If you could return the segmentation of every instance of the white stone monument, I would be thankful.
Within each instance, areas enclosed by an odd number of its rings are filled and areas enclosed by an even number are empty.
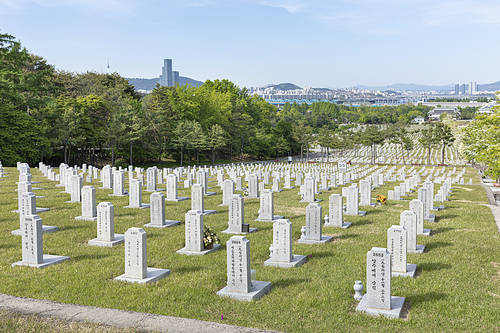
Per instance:
[[[203,238],[204,240],[204,233],[203,214],[199,211],[194,211],[190,210],[185,215],[185,247],[177,251],[177,253],[187,255],[204,255],[217,250],[220,249],[220,244],[215,244],[210,248],[205,248]]]
[[[307,261],[307,257],[303,255],[294,255],[292,251],[292,223],[287,219],[279,219],[273,223],[273,243],[270,249],[270,258],[264,262],[264,266],[273,266],[283,268],[297,267],[302,265]]]
[[[162,192],[155,192],[150,195],[150,222],[144,225],[145,227],[162,228],[174,226],[180,224],[180,221],[172,220],[165,220],[165,198]]]
[[[97,207],[97,238],[88,241],[88,245],[92,246],[111,247],[119,244],[124,242],[124,236],[121,234],[114,234],[114,205],[110,202],[100,202]]]

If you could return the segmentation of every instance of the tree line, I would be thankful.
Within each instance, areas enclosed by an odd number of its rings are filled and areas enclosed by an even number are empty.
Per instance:
[[[213,162],[217,159],[236,161],[252,158],[259,159],[275,158],[292,154],[308,155],[310,146],[320,144],[326,152],[356,147],[360,144],[375,146],[391,137],[379,129],[380,124],[405,125],[418,116],[426,117],[429,107],[406,105],[394,107],[353,107],[323,102],[310,105],[286,104],[281,110],[227,80],[206,81],[201,87],[182,86],[172,87],[157,86],[149,95],[138,94],[127,80],[116,73],[106,74],[90,72],[78,74],[57,70],[44,59],[30,53],[12,35],[0,34],[0,159],[6,165],[14,165],[17,160],[33,164],[42,161],[55,165],[61,161],[70,164],[89,163],[100,166],[105,163],[120,164],[139,164],[169,160],[180,163]],[[409,148],[408,140],[391,138],[396,142],[406,142],[403,146]],[[361,130],[359,124],[366,125]]]

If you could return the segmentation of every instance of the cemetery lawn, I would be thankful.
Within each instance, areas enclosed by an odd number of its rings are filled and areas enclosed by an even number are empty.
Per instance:
[[[38,169],[32,169],[33,179],[42,183],[32,185],[43,189],[34,192],[47,198],[37,199],[37,207],[49,207],[51,211],[40,214],[44,225],[58,226],[60,231],[43,236],[44,253],[69,256],[69,261],[42,269],[10,266],[21,258],[21,239],[9,233],[19,227],[18,214],[10,212],[17,209],[16,182],[19,174],[15,168],[5,168],[9,178],[0,179],[0,293],[62,302],[159,314],[219,322],[236,325],[291,332],[373,331],[477,331],[490,332],[500,330],[500,237],[489,208],[484,205],[487,199],[476,172],[471,168],[464,177],[466,181],[472,176],[475,185],[454,185],[452,200],[445,203],[446,209],[436,213],[437,223],[425,222],[425,227],[434,230],[431,237],[418,236],[417,243],[426,245],[425,254],[408,254],[408,263],[418,264],[418,278],[392,278],[392,295],[406,297],[407,319],[397,320],[370,317],[354,311],[357,303],[352,297],[354,280],[362,280],[366,286],[366,253],[373,247],[386,247],[386,235],[388,227],[399,222],[399,213],[409,207],[409,201],[390,202],[380,207],[359,207],[369,213],[364,217],[345,217],[345,221],[354,223],[349,229],[323,228],[323,234],[334,235],[335,241],[322,245],[297,244],[301,226],[305,225],[305,203],[299,203],[298,188],[275,194],[275,214],[289,218],[293,225],[293,249],[295,254],[310,255],[309,261],[299,268],[285,269],[264,266],[272,239],[272,223],[255,222],[259,205],[258,199],[245,200],[245,222],[259,230],[246,236],[250,240],[251,267],[257,270],[257,280],[273,282],[271,292],[258,301],[249,303],[218,297],[215,293],[226,285],[226,258],[225,243],[231,236],[221,233],[227,226],[227,207],[221,207],[221,190],[212,182],[208,184],[218,195],[205,197],[205,209],[216,209],[218,214],[206,216],[204,222],[218,233],[223,246],[222,250],[203,256],[184,256],[174,252],[184,246],[184,225],[162,229],[146,228],[148,267],[171,269],[171,276],[148,286],[117,282],[112,279],[124,273],[124,246],[120,245],[113,248],[89,247],[86,242],[96,236],[95,222],[73,220],[82,212],[80,204],[65,203],[70,197],[43,176]],[[140,227],[149,222],[149,209],[125,209],[129,197],[110,197],[111,190],[97,189],[97,202],[110,201],[115,205],[115,233],[123,234],[129,227]],[[190,200],[176,203],[166,202],[166,218],[184,221],[184,214],[190,207]],[[328,195],[342,192],[337,188],[318,196],[322,200],[323,216],[327,213]],[[397,183],[389,183],[371,192],[374,199],[378,193],[386,195]],[[191,196],[180,184],[179,196]],[[0,327],[12,327],[11,323],[2,318]],[[143,192],[143,202],[149,202],[149,192]],[[414,192],[409,198],[417,198]]]

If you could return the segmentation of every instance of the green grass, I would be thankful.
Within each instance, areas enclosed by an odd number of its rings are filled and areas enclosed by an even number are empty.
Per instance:
[[[37,200],[37,207],[50,207],[51,211],[40,214],[44,224],[58,226],[60,231],[43,236],[45,254],[67,255],[71,260],[41,270],[25,267],[12,268],[10,264],[21,259],[21,240],[9,233],[19,226],[18,215],[10,212],[17,208],[16,183],[18,174],[15,168],[5,168],[9,176],[0,181],[0,222],[3,226],[0,235],[0,292],[17,296],[191,318],[219,322],[223,313],[223,323],[291,332],[364,331],[481,331],[488,332],[500,330],[500,238],[489,208],[482,205],[488,201],[481,185],[456,185],[451,201],[445,203],[446,209],[437,213],[437,223],[425,223],[435,233],[430,237],[418,236],[418,244],[426,244],[425,254],[408,254],[408,262],[418,265],[418,278],[392,278],[392,295],[404,296],[409,307],[407,318],[401,321],[370,317],[356,312],[352,287],[356,279],[365,282],[366,252],[373,247],[386,247],[386,231],[392,224],[399,224],[399,213],[409,207],[409,201],[392,202],[377,208],[361,208],[368,211],[367,217],[344,217],[354,225],[348,229],[323,228],[324,234],[335,235],[335,241],[322,245],[297,244],[301,226],[305,224],[305,203],[299,203],[298,188],[275,194],[275,214],[283,215],[293,223],[294,254],[312,255],[308,262],[299,268],[285,269],[263,266],[272,240],[272,223],[254,222],[260,202],[255,199],[245,201],[245,220],[259,231],[246,236],[251,242],[251,267],[257,270],[257,280],[273,282],[271,292],[258,301],[249,303],[218,297],[215,293],[226,284],[226,260],[225,243],[230,236],[219,232],[226,229],[228,208],[217,206],[222,202],[220,189],[211,183],[218,195],[205,198],[205,209],[216,209],[218,214],[206,216],[204,222],[216,230],[224,246],[222,250],[200,257],[189,257],[174,253],[184,245],[184,225],[163,229],[147,229],[148,267],[169,268],[172,275],[154,284],[145,286],[118,282],[112,279],[124,272],[124,245],[111,248],[89,247],[86,242],[96,236],[95,222],[75,221],[74,217],[81,214],[80,204],[63,203],[70,198],[33,168],[33,180],[42,182],[32,186],[44,188],[35,193],[48,197]],[[129,199],[108,196],[112,191],[98,189],[97,202],[110,201],[115,205],[115,233],[124,233],[129,227],[141,227],[149,221],[149,209],[124,209]],[[167,202],[166,217],[183,221],[185,212],[190,208],[190,200],[177,203]],[[319,195],[325,215],[330,193],[341,193],[341,188]],[[372,191],[372,197],[380,193],[386,195],[396,182]],[[475,184],[480,180],[471,168],[465,178],[473,177]],[[186,190],[180,189],[179,196],[191,196]],[[143,192],[143,202],[149,202],[149,193]]]

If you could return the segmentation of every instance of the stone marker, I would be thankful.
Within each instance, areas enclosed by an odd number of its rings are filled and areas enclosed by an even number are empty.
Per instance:
[[[366,215],[366,211],[360,211],[359,208],[359,196],[358,189],[356,185],[352,185],[346,188],[346,210],[345,214],[347,215],[354,216],[364,216]]]
[[[301,232],[301,237],[298,241],[299,243],[308,244],[320,244],[330,242],[334,238],[331,236],[322,236],[322,225],[321,221],[322,213],[322,206],[318,203],[310,203],[306,208],[306,226],[302,227]]]
[[[407,231],[403,226],[393,225],[388,229],[387,234],[387,249],[391,254],[391,258],[392,276],[410,277],[414,277],[416,272],[417,264],[407,264]]]
[[[155,192],[150,195],[150,223],[143,225],[146,227],[162,228],[174,226],[180,224],[180,221],[170,220],[165,220],[165,198],[163,194],[159,192]]]
[[[431,207],[430,206],[429,196],[428,194],[429,190],[426,188],[422,187],[418,189],[418,199],[422,201],[424,210],[424,220],[427,221],[431,222],[435,222],[436,218],[435,214],[431,214],[430,211]]]
[[[175,174],[168,174],[167,177],[167,194],[166,201],[172,201],[176,202],[183,201],[189,199],[188,197],[178,197],[178,193],[177,178]]]
[[[302,265],[307,261],[307,257],[303,255],[294,255],[292,251],[292,223],[287,219],[279,219],[273,223],[273,243],[270,249],[270,258],[264,262],[264,266],[273,266],[283,268],[297,267]]]
[[[88,245],[92,246],[111,247],[119,244],[124,242],[124,236],[121,234],[114,234],[114,205],[110,202],[101,202],[97,207],[97,238],[88,241]]]
[[[21,195],[21,204],[19,214],[20,228],[15,230],[10,233],[13,235],[22,236],[22,228],[25,221],[25,217],[29,215],[36,215],[37,213],[44,212],[48,210],[48,208],[36,208],[36,195],[32,192],[28,192]],[[59,230],[59,228],[55,226],[48,226],[42,225],[42,233],[50,233]]]
[[[343,217],[343,197],[339,194],[331,194],[329,198],[329,209],[328,222],[323,225],[326,227],[338,227],[346,229],[351,226],[351,222],[344,222]]]
[[[242,234],[251,233],[257,231],[257,228],[250,228],[249,225],[244,223],[244,200],[243,196],[239,194],[234,194],[230,202],[228,213],[229,217],[228,224],[228,228],[221,232],[229,234]]]
[[[363,312],[373,316],[384,316],[390,318],[400,318],[405,299],[405,297],[391,296],[391,262],[390,253],[384,248],[373,247],[367,254],[366,272],[367,278],[367,291],[356,308],[356,311]]]
[[[360,186],[360,193],[361,193],[360,197],[360,201],[359,205],[362,206],[374,206],[374,205],[371,201],[371,182],[368,180],[362,180],[359,182]]]
[[[234,183],[231,179],[227,179],[223,181],[222,189],[223,188],[222,200],[222,204],[219,206],[229,206],[231,200],[234,193]]]
[[[26,266],[40,268],[44,268],[50,265],[57,264],[70,258],[66,256],[48,255],[43,255],[42,221],[38,215],[37,215],[24,215],[21,227],[22,241],[22,261],[19,261],[12,264],[12,267],[17,266]]]
[[[176,252],[180,254],[191,255],[204,255],[217,250],[220,249],[220,244],[213,244],[213,248],[205,248],[203,238],[204,240],[204,233],[203,214],[199,211],[194,211],[190,210],[185,215],[185,247]]]
[[[400,213],[400,225],[404,227],[407,231],[407,252],[412,253],[424,253],[425,245],[417,245],[416,214],[410,210],[406,210]]]
[[[410,201],[410,205],[409,206],[410,210],[414,212],[416,216],[417,226],[417,235],[419,235],[430,236],[431,232],[431,229],[424,229],[424,217],[423,219],[424,211],[424,206],[421,200],[415,199],[414,199]]]
[[[81,203],[82,207],[82,215],[75,217],[76,220],[80,220],[93,221],[97,220],[96,197],[96,189],[92,186],[84,186],[82,189],[82,199]]]
[[[146,233],[142,228],[129,228],[125,234],[125,274],[116,277],[115,280],[142,284],[154,282],[166,277],[170,274],[170,270],[166,269],[153,268],[147,267],[147,256]]]
[[[274,215],[274,194],[272,190],[266,189],[261,192],[260,202],[259,215],[256,221],[265,222],[272,222],[278,219],[284,218],[281,216]]]
[[[126,196],[129,194],[125,191],[124,187],[125,179],[125,174],[123,170],[118,170],[113,173],[113,192],[110,196]]]
[[[71,196],[70,201],[67,201],[67,203],[77,203],[81,202],[81,192],[83,185],[83,177],[79,175],[71,175],[70,178],[71,186],[70,190],[70,194]]]
[[[131,179],[129,182],[129,205],[124,207],[125,208],[139,208],[137,209],[149,208],[150,204],[143,204],[142,201],[142,181],[138,179]]]
[[[194,184],[191,189],[191,210],[198,211],[202,212],[203,215],[215,214],[217,212],[214,210],[205,210],[204,207],[204,190],[202,185],[198,184]]]
[[[259,198],[258,179],[257,175],[255,174],[251,174],[249,175],[248,186],[248,198]]]
[[[217,292],[217,295],[228,297],[243,301],[248,301],[257,300],[270,291],[271,287],[271,282],[251,280],[250,261],[250,241],[244,236],[233,236],[226,242],[227,254],[227,285],[222,289]]]

